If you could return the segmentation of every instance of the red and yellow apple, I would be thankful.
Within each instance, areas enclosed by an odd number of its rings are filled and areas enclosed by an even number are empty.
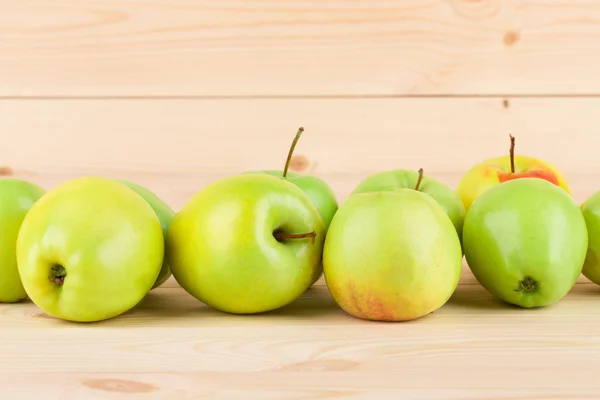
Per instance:
[[[514,137],[511,136],[511,146],[509,155],[496,157],[487,159],[469,169],[462,177],[457,188],[457,192],[467,210],[475,200],[483,193],[489,189],[497,185],[507,181],[522,178],[537,178],[546,180],[563,189],[570,195],[572,195],[571,190],[564,176],[555,166],[544,160],[530,156],[520,155],[514,155]]]

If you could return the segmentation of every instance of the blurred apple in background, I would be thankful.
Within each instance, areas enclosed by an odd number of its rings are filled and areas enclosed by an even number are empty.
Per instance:
[[[161,226],[165,243],[170,225],[175,215],[174,210],[156,194],[147,188],[137,183],[126,180],[119,180],[119,182],[127,186],[141,196],[153,209],[161,225]],[[172,274],[165,256],[164,255],[161,270],[152,288],[153,289],[160,287]]]
[[[0,180],[0,302],[10,303],[21,301],[27,297],[19,275],[16,256],[16,244],[19,231],[24,218],[29,210],[41,196],[45,194],[45,190],[37,185],[20,179],[9,178]]]
[[[353,191],[352,195],[361,193],[378,192],[396,191],[400,189],[414,189],[430,196],[442,207],[452,222],[456,230],[460,241],[462,237],[462,228],[465,212],[465,210],[460,198],[454,190],[445,184],[429,176],[425,175],[422,168],[418,171],[410,170],[398,169],[379,172],[371,175],[360,182]]]
[[[583,202],[580,207],[586,223],[586,227],[588,234],[588,243],[585,261],[582,271],[584,276],[594,283],[600,285],[600,191],[596,191]]]
[[[458,184],[457,191],[462,200],[467,211],[471,205],[482,193],[495,186],[507,181],[522,178],[538,178],[546,180],[563,189],[570,195],[572,195],[571,190],[565,178],[557,168],[548,162],[541,159],[522,155],[514,155],[515,143],[515,138],[510,134],[511,143],[509,155],[487,159],[480,163],[474,166],[465,173]]]

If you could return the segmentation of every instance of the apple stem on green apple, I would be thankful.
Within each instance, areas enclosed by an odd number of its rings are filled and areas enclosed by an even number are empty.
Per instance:
[[[510,150],[510,157],[511,169],[511,173],[515,173],[514,158],[515,140],[514,136],[511,135],[513,134],[509,134],[511,143]]]
[[[56,265],[51,268],[51,273],[49,276],[49,280],[59,286],[63,285],[66,274],[66,272],[65,268],[61,265]]]
[[[298,239],[310,237],[312,238],[312,242],[314,245],[316,234],[315,230],[311,232],[299,234],[289,234],[280,232],[276,232],[274,233],[274,237],[279,241],[283,240],[284,239]]]
[[[423,177],[423,168],[420,168],[418,171],[418,179],[414,190],[418,191],[420,187]]]
[[[284,179],[287,175],[292,156],[297,143],[300,138],[300,137],[304,131],[304,127],[300,127],[295,137],[289,150],[286,162],[283,173],[283,175]]]

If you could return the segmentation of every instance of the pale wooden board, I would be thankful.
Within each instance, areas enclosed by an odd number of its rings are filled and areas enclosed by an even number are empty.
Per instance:
[[[480,94],[600,94],[600,82],[596,78],[600,62],[600,5],[596,0],[508,1],[377,0],[362,2],[348,0],[320,2],[300,0],[278,2],[262,0],[236,1],[137,0],[133,1],[68,0],[57,2],[0,0],[0,96],[251,96]]]
[[[572,184],[576,201],[581,201],[600,188],[600,135],[595,133],[600,123],[600,97],[581,99],[472,99],[285,99],[168,100],[0,100],[0,164],[13,170],[18,176],[27,177],[51,187],[75,176],[93,174],[134,179],[148,186],[177,208],[204,185],[222,177],[251,169],[269,168],[282,169],[293,137],[300,126],[306,129],[296,148],[292,170],[319,175],[328,182],[342,201],[361,180],[373,173],[391,169],[424,169],[426,173],[455,188],[461,176],[471,167],[489,157],[509,154],[509,133],[516,136],[516,154],[539,157],[557,166]]]
[[[557,304],[543,309],[527,310],[505,305],[475,285],[460,286],[446,305],[426,317],[408,323],[380,323],[360,320],[343,313],[323,286],[311,289],[290,306],[265,315],[234,316],[210,309],[177,287],[154,290],[135,310],[113,319],[89,325],[72,324],[46,317],[31,303],[0,305],[0,350],[4,361],[0,366],[0,392],[4,397],[19,400],[31,398],[124,400],[136,394],[151,399],[179,398],[244,399],[397,399],[399,395],[422,399],[491,399],[592,398],[600,393],[596,372],[600,365],[599,310],[600,288],[590,283],[577,286]]]

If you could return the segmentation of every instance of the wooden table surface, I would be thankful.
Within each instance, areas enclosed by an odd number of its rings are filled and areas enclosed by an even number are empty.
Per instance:
[[[423,170],[454,188],[468,168],[489,157],[508,154],[510,133],[517,138],[516,152],[550,161],[564,173],[579,203],[600,189],[600,3],[596,0],[376,0],[361,2],[354,0],[113,0],[0,0],[0,175],[26,178],[49,189],[77,176],[94,175],[133,180],[150,188],[178,211],[204,184],[251,168],[282,168],[293,136],[300,125],[306,129],[292,160],[292,171],[318,175],[329,183],[341,202],[367,175],[389,169]],[[102,400],[143,399],[523,399],[598,398],[600,394],[600,288],[583,279],[562,302],[546,309],[523,310],[501,304],[490,297],[466,270],[454,297],[435,314],[411,323],[390,324],[359,321],[343,313],[332,301],[321,281],[291,306],[268,315],[239,317],[209,310],[179,288],[173,280],[150,294],[136,310],[116,319],[93,325],[68,324],[45,317],[30,303],[0,306],[0,399]]]
[[[187,294],[172,280],[149,294],[137,308],[119,317],[96,324],[73,324],[49,318],[30,303],[0,306],[0,346],[3,362],[0,367],[0,391],[2,398],[17,400],[32,398],[110,400],[135,398],[154,399],[398,399],[593,399],[600,395],[600,382],[597,377],[600,365],[600,286],[580,282],[562,301],[551,307],[532,310],[519,309],[495,300],[467,275],[447,305],[426,317],[406,323],[383,323],[359,320],[346,314],[336,305],[321,280],[294,303],[282,309],[263,315],[236,316],[209,309]]]

